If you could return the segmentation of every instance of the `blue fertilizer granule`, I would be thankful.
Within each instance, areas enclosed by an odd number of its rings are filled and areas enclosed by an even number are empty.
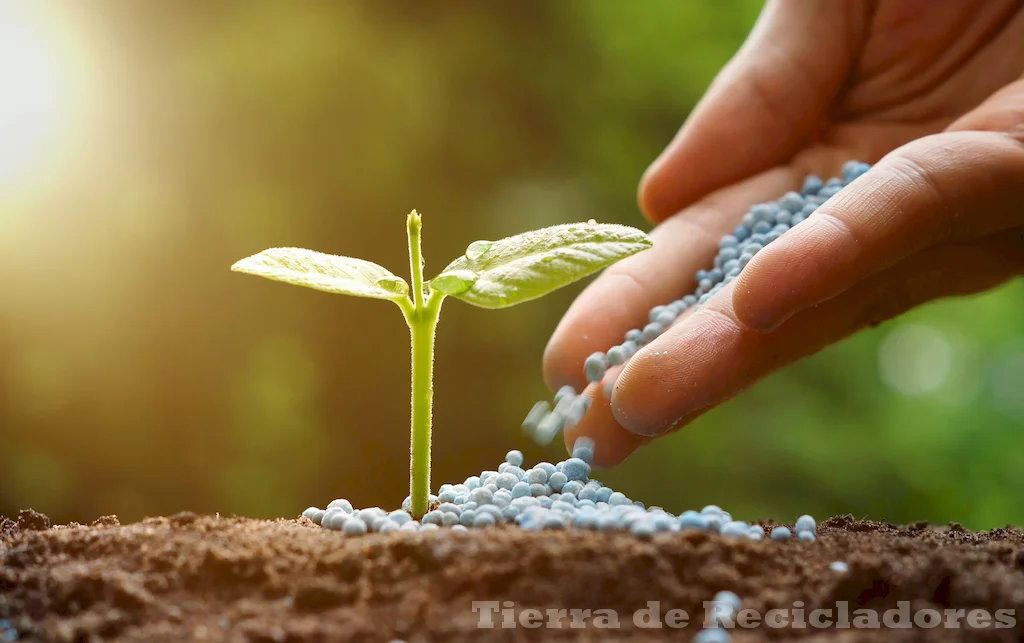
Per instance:
[[[676,515],[657,507],[646,507],[590,477],[594,442],[584,437],[573,448],[576,456],[554,464],[542,462],[531,468],[523,468],[522,453],[513,450],[505,458],[503,471],[486,471],[461,483],[441,485],[436,496],[430,495],[431,509],[417,522],[406,509],[387,512],[379,508],[354,509],[346,499],[333,500],[326,511],[313,507],[306,509],[302,515],[329,530],[351,536],[374,532],[483,529],[504,525],[514,525],[529,531],[556,529],[579,529],[628,533],[640,539],[649,539],[660,533],[684,531],[703,531],[738,540],[761,540],[765,533],[764,527],[733,519],[730,513],[715,505],[708,505],[700,511],[688,510]],[[800,516],[797,537],[803,540],[813,540],[813,517]],[[771,531],[770,540],[788,540],[795,534],[786,527],[777,526]],[[407,508],[411,502],[407,497],[402,505]]]

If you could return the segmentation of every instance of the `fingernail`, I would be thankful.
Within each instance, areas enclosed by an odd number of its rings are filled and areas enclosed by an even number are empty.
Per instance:
[[[651,438],[662,435],[676,428],[692,413],[706,406],[717,389],[716,381],[707,378],[721,372],[722,350],[734,349],[743,333],[737,324],[718,323],[719,316],[698,312],[673,328],[673,332],[662,336],[647,346],[632,359],[620,375],[610,401],[613,417],[628,432],[641,437]]]
[[[650,417],[643,414],[628,411],[615,404],[614,397],[611,406],[613,415],[617,422],[630,432],[641,437],[657,437],[667,432],[685,416],[671,420],[655,417]]]
[[[643,173],[640,180],[640,190],[642,191],[647,188],[652,177],[658,170],[658,169],[663,162],[664,152],[663,152],[650,163]]]
[[[643,359],[646,350],[642,349],[633,359],[624,366],[622,372],[618,374],[615,384],[610,393],[609,400],[610,409],[615,420],[620,425],[632,434],[642,437],[654,437],[664,432],[667,428],[666,423],[655,416],[652,416],[649,409],[645,408],[640,412],[634,407],[638,406],[635,400],[631,400],[631,392],[627,391],[624,399],[621,385],[629,381],[623,378],[631,367],[636,367],[638,361]]]
[[[766,311],[759,315],[755,314],[743,315],[737,314],[737,316],[742,323],[749,328],[760,334],[769,334],[775,331],[794,315],[790,312],[780,314],[774,311]]]
[[[754,325],[748,325],[746,320],[740,319],[743,323],[756,332],[763,335],[770,334],[775,331],[789,319],[793,315],[788,314],[780,316],[774,316],[767,317]]]
[[[791,315],[791,313],[778,313],[777,311],[739,302],[743,294],[738,287],[733,294],[733,309],[738,320],[746,327],[758,333],[765,334],[771,333],[784,323]]]
[[[664,153],[650,164],[641,177],[639,182],[637,195],[639,204],[642,211],[649,216],[653,214],[655,207],[652,183],[663,161]]]

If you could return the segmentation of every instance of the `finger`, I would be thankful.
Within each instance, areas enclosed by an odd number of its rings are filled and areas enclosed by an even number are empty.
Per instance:
[[[950,124],[946,131],[986,131],[1002,133],[1024,143],[1024,114],[1021,109],[1024,104],[1024,77],[1004,87],[993,94],[975,109]]]
[[[849,71],[859,42],[869,22],[869,3],[835,3],[828,0],[775,0],[769,1],[744,45],[718,76],[672,142],[646,172],[639,187],[640,207],[651,222],[658,222],[717,189],[783,163],[814,137]]]
[[[769,331],[797,312],[838,295],[866,277],[879,272],[924,249],[952,241],[971,240],[1024,222],[1024,146],[1009,137],[991,132],[950,132],[923,138],[897,149],[817,210],[812,216],[757,254],[736,280],[732,299],[738,319],[749,327]]]
[[[591,405],[579,423],[565,430],[563,435],[567,452],[571,453],[577,439],[584,436],[591,438],[595,442],[593,466],[597,468],[606,468],[616,465],[649,440],[626,430],[615,421],[610,409],[610,397],[603,393],[603,382],[589,385],[583,394],[591,398]],[[622,367],[617,367],[607,372],[605,381],[612,383]]]
[[[595,445],[593,465],[597,468],[607,468],[617,465],[642,446],[648,443],[652,438],[643,437],[629,431],[617,422],[611,411],[610,401],[614,385],[624,366],[617,366],[609,369],[602,381],[588,386],[583,394],[591,397],[591,406],[581,422],[566,430],[563,435],[567,452],[571,454],[577,438],[586,436],[594,440]],[[684,423],[689,423],[704,413],[703,409],[684,418]],[[681,323],[696,310],[691,309],[684,312],[675,323]]]
[[[616,383],[611,400],[614,418],[629,431],[645,437],[657,436],[680,426],[696,415],[732,397],[767,374],[839,340],[868,325],[873,325],[935,298],[982,291],[1024,272],[1024,228],[1018,228],[964,245],[948,244],[927,250],[882,273],[859,282],[851,290],[812,309],[799,312],[772,333],[759,333],[737,319],[728,291],[736,282],[708,301],[703,308],[644,348],[626,364]]]
[[[694,275],[697,270],[708,266],[717,250],[718,239],[735,228],[749,204],[775,198],[795,185],[796,177],[792,170],[776,169],[715,194],[660,224],[652,233],[653,247],[611,266],[579,295],[561,320],[546,348],[543,363],[545,380],[553,391],[568,383],[580,391],[586,383],[583,374],[584,360],[593,352],[604,351],[622,342],[627,331],[647,324],[649,310],[654,306],[668,303],[694,290]]]

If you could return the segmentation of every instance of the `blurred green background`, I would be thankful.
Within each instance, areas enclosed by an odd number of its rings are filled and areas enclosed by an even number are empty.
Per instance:
[[[395,507],[408,490],[408,336],[399,311],[383,302],[333,296],[229,273],[231,262],[268,246],[294,245],[368,258],[406,275],[404,216],[414,207],[424,214],[427,270],[440,268],[477,238],[496,238],[538,226],[593,218],[644,226],[635,204],[636,183],[753,25],[759,2],[372,2],[145,2],[39,3],[0,0],[0,146],[0,514],[31,506],[62,522],[116,513],[126,520],[184,510],[284,517],[343,495],[358,505]],[[744,518],[850,513],[895,521],[958,521],[977,529],[1024,521],[1024,284],[1019,280],[984,296],[927,306],[775,375],[693,425],[598,477],[635,498],[676,511],[716,502]],[[563,457],[559,444],[541,450],[521,437],[517,426],[533,402],[548,395],[539,375],[542,347],[581,284],[501,313],[450,303],[438,331],[433,487],[495,466],[509,448],[523,448],[529,461]]]

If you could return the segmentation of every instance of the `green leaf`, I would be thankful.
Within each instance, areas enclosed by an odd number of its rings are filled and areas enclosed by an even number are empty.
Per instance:
[[[260,276],[274,280],[333,293],[372,298],[395,300],[406,296],[409,288],[405,281],[378,265],[361,259],[331,255],[301,248],[272,248],[236,262],[231,269],[235,271]]]
[[[501,308],[537,298],[599,270],[608,265],[651,246],[652,242],[644,232],[631,227],[612,224],[599,224],[592,222],[560,225],[525,233],[497,241],[477,241],[470,245],[465,255],[452,262],[431,284],[434,288],[474,305],[485,308]]]

